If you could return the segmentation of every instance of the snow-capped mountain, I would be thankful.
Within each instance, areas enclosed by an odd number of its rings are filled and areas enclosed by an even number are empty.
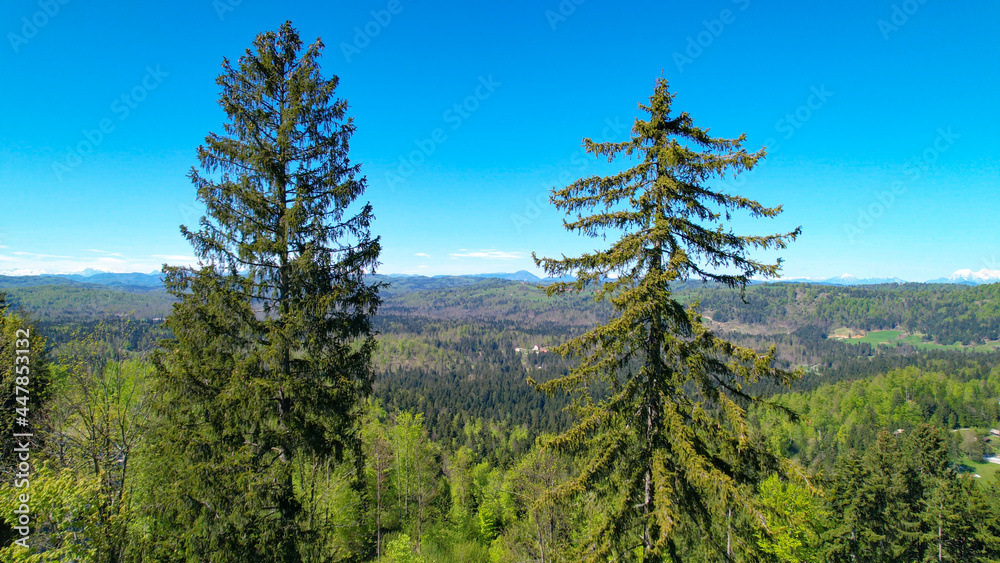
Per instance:
[[[809,278],[785,278],[778,281],[782,283],[805,283],[825,285],[851,286],[862,285],[891,284],[903,284],[908,282],[897,277],[883,278],[868,278],[860,279],[850,274],[844,274],[840,276],[825,279]],[[961,269],[946,277],[928,280],[922,283],[933,283],[975,285],[987,284],[1000,282],[1000,270],[990,270],[985,268],[975,272],[970,269]]]
[[[850,274],[844,274],[837,277],[822,279],[806,278],[780,279],[781,283],[809,283],[813,284],[847,286],[886,284],[903,284],[908,282],[897,277],[885,278],[868,278],[860,279]],[[973,285],[987,284],[1000,282],[1000,270],[981,269],[975,272],[970,269],[961,269],[946,277],[929,280],[923,283],[939,283]]]
[[[984,268],[978,271],[973,271],[970,269],[961,269],[946,277],[928,281],[928,283],[952,283],[970,285],[976,285],[1000,282],[1000,270],[990,270]]]

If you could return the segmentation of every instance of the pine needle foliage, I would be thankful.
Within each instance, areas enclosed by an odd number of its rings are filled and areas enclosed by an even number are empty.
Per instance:
[[[708,130],[696,127],[688,113],[673,114],[667,82],[660,77],[648,105],[638,105],[649,117],[635,120],[629,141],[597,143],[584,138],[585,150],[596,157],[641,161],[616,175],[586,177],[552,193],[551,203],[575,218],[563,221],[566,229],[591,237],[620,236],[607,249],[559,259],[533,257],[550,276],[575,275],[576,281],[549,285],[548,294],[596,287],[596,299],[611,301],[618,313],[612,320],[558,347],[559,353],[580,358],[580,364],[567,375],[536,386],[546,393],[566,392],[576,395],[573,407],[579,419],[576,425],[550,442],[550,447],[581,455],[583,469],[555,492],[566,495],[596,493],[605,503],[605,515],[579,557],[591,561],[624,560],[750,560],[755,549],[754,534],[767,533],[754,499],[754,484],[783,467],[783,462],[765,449],[745,417],[748,405],[764,400],[747,392],[747,386],[767,377],[787,385],[798,375],[774,368],[775,349],[762,354],[721,339],[705,326],[695,308],[686,308],[671,295],[670,283],[694,278],[718,282],[742,290],[753,276],[776,277],[781,264],[757,262],[749,254],[755,250],[783,249],[800,231],[764,236],[737,235],[726,227],[735,211],[759,218],[774,218],[782,210],[712,187],[714,181],[752,169],[765,155],[764,149],[752,153],[743,148],[745,135],[735,139],[711,138]]]
[[[356,127],[346,115],[347,102],[336,97],[337,78],[324,78],[320,71],[321,40],[305,48],[290,22],[276,31],[260,34],[235,66],[224,60],[219,103],[229,117],[222,134],[210,133],[197,153],[201,171],[193,168],[190,177],[207,212],[196,229],[181,228],[199,259],[199,268],[165,267],[167,289],[180,300],[167,322],[174,335],[159,363],[165,395],[160,443],[179,464],[163,471],[171,499],[158,508],[153,531],[168,557],[207,561],[296,561],[311,538],[293,478],[294,457],[342,460],[347,450],[360,465],[359,417],[362,399],[370,392],[375,341],[370,320],[379,305],[378,285],[366,282],[365,274],[374,272],[380,249],[379,239],[370,237],[371,205],[355,203],[366,187],[358,166],[348,160],[348,142]]]

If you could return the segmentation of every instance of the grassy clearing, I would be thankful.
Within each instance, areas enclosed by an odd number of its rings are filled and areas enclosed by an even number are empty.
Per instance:
[[[866,342],[872,344],[885,344],[897,341],[901,335],[901,331],[891,330],[884,331],[874,331],[869,333],[862,338],[858,339],[853,339],[852,342]]]
[[[983,483],[987,484],[992,482],[1000,471],[1000,464],[976,462],[966,457],[958,462],[962,465],[971,468],[971,472],[974,473],[979,474]]]
[[[1000,350],[1000,342],[996,341],[974,346],[968,346],[961,344],[944,345],[926,340],[922,333],[908,333],[898,330],[892,330],[872,331],[867,333],[845,328],[833,330],[830,337],[864,334],[862,338],[841,338],[842,340],[851,344],[866,343],[873,345],[886,345],[891,346],[908,345],[918,349],[929,350],[972,350],[982,352]]]
[[[835,329],[831,334],[831,337],[838,337],[846,339],[860,335],[865,335],[864,331],[860,331],[843,327]]]

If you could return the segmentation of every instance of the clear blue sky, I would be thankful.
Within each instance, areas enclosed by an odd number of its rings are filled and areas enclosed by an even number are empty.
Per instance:
[[[201,216],[186,174],[205,135],[222,127],[215,80],[223,57],[238,58],[257,34],[290,19],[308,42],[319,36],[325,42],[324,72],[337,75],[358,127],[350,153],[363,167],[384,245],[383,273],[442,274],[534,270],[530,255],[576,254],[601,243],[563,231],[560,214],[546,203],[548,189],[611,168],[581,155],[582,137],[622,141],[661,72],[676,93],[675,106],[720,136],[748,135],[748,149],[768,145],[767,162],[731,189],[786,210],[777,221],[737,221],[737,231],[761,233],[803,228],[801,239],[783,253],[785,277],[892,276],[921,282],[963,268],[1000,268],[997,219],[1000,214],[1000,113],[995,106],[1000,83],[1000,3],[992,1],[945,2],[941,0],[810,2],[735,1],[614,3],[591,0],[436,2],[373,0],[342,2],[187,1],[146,3],[88,3],[77,0],[10,0],[0,5],[0,71],[0,186],[4,204],[0,222],[0,269],[63,272],[87,268],[147,272],[190,259],[192,251],[177,229]]]

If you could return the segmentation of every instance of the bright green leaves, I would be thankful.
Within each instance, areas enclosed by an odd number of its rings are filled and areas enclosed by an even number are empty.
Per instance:
[[[67,468],[60,471],[53,470],[49,464],[43,464],[32,474],[29,487],[17,488],[8,483],[0,484],[0,516],[6,525],[12,527],[20,525],[18,512],[24,503],[30,507],[30,535],[24,539],[27,548],[14,543],[0,549],[0,562],[37,563],[75,560],[96,561],[98,556],[107,557],[100,552],[101,543],[93,540],[102,537],[100,526],[101,486],[99,477],[79,473]],[[27,503],[21,502],[22,496],[28,499]]]

